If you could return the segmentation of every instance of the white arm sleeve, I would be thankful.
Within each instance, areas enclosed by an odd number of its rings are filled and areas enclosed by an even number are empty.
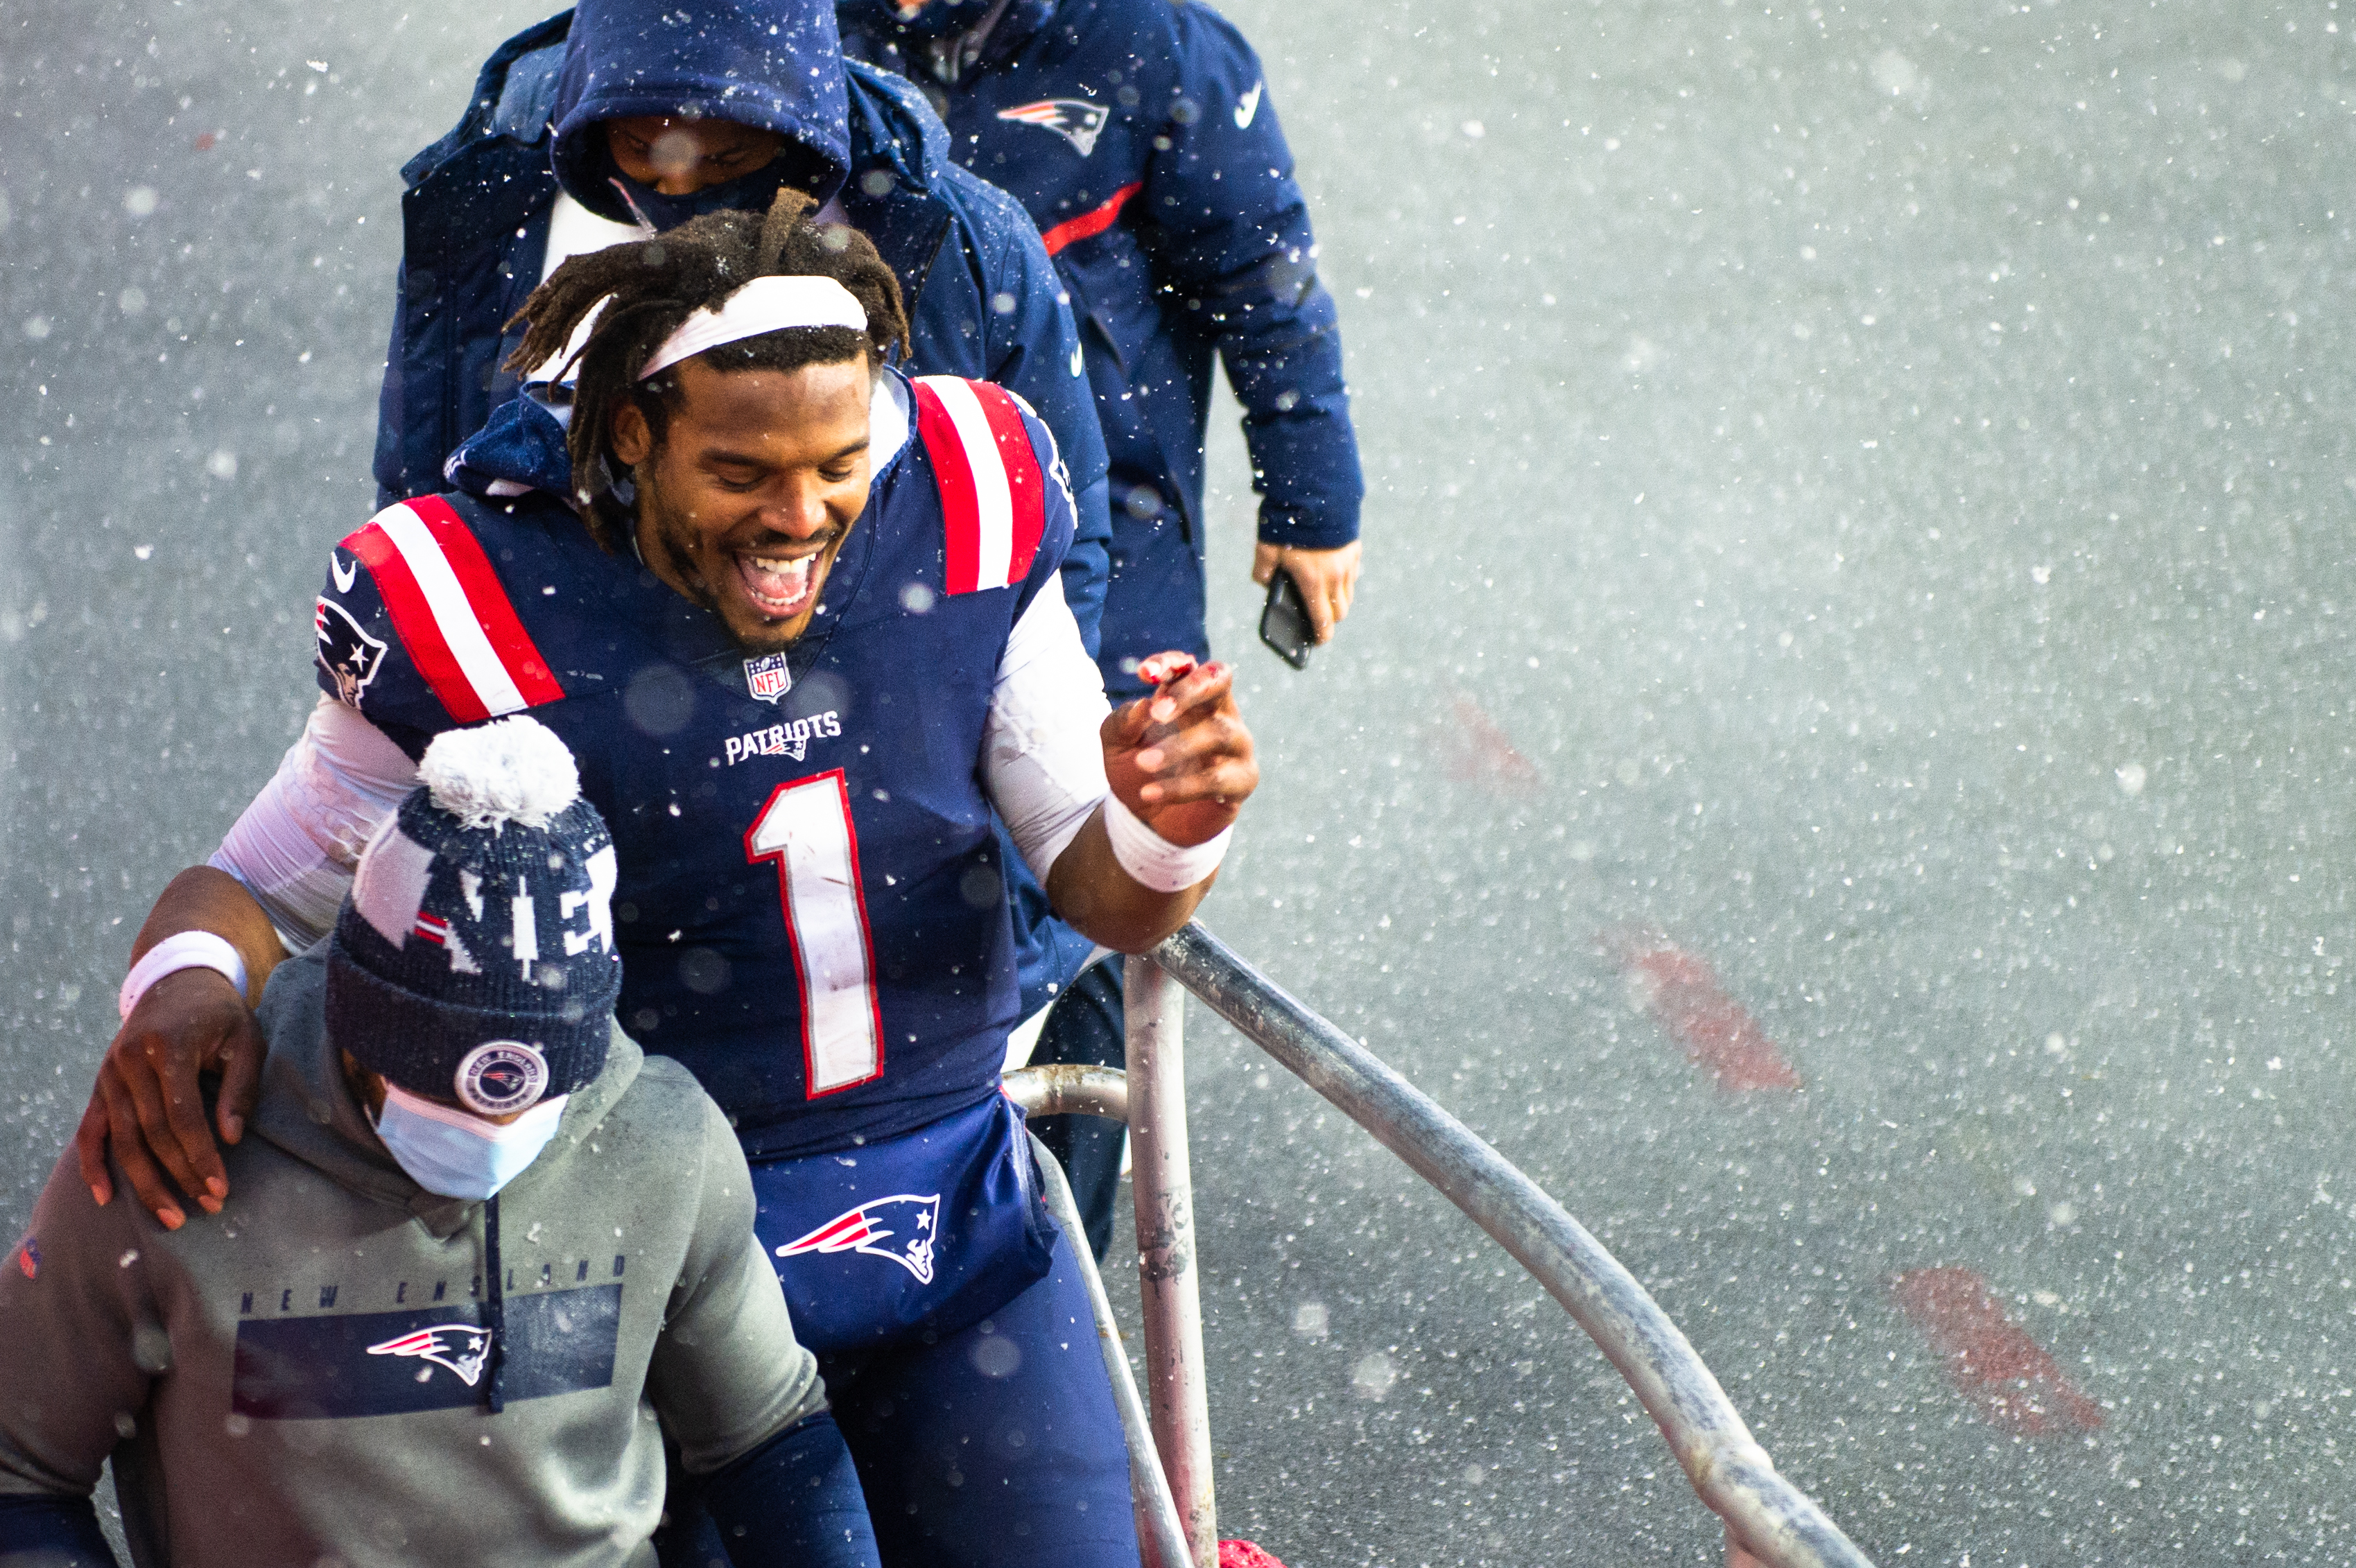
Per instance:
[[[417,783],[417,767],[400,748],[358,711],[322,694],[302,734],[285,755],[273,777],[241,816],[208,863],[242,882],[294,950],[315,943],[331,929],[363,847]]]
[[[1012,630],[998,668],[983,741],[985,787],[1033,874],[1044,886],[1055,862],[1108,793],[1098,727],[1110,709],[1096,665],[1087,655],[1062,592],[1060,573],[1049,576]]]

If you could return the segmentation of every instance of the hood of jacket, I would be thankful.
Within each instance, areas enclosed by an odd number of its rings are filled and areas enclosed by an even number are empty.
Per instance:
[[[540,490],[560,498],[569,497],[573,485],[568,437],[570,405],[552,405],[542,384],[535,383],[498,407],[483,428],[459,445],[445,462],[444,477],[450,485],[478,498],[494,499]]]
[[[322,941],[303,956],[282,964],[272,975],[256,1014],[269,1045],[260,1100],[252,1122],[254,1133],[343,1188],[412,1214],[436,1238],[447,1238],[466,1225],[479,1203],[428,1192],[414,1182],[384,1148],[347,1083],[339,1053],[324,1027],[327,943]],[[563,1180],[562,1170],[579,1144],[594,1132],[637,1077],[644,1059],[641,1050],[616,1028],[603,1072],[568,1099],[556,1138],[502,1191],[527,1194],[536,1186]]]
[[[825,5],[786,7],[741,0],[691,0],[676,6],[654,6],[638,0],[580,0],[573,18],[551,115],[555,129],[552,168],[563,188],[586,208],[618,223],[637,220],[612,181],[616,173],[598,123],[608,120],[644,116],[723,119],[777,133],[832,170],[817,195],[823,200],[841,186],[851,166],[846,83],[834,16]]]
[[[574,12],[565,10],[503,42],[480,69],[467,112],[452,130],[412,157],[401,173],[413,197],[430,182],[439,187],[451,175],[483,187],[514,192],[512,201],[481,216],[446,189],[429,205],[435,215],[465,208],[494,228],[528,220],[548,194],[512,161],[524,158],[553,173],[552,125],[562,122],[563,77],[573,59]],[[920,91],[898,73],[858,59],[837,57],[833,63],[841,71],[846,106],[832,123],[854,166],[864,173],[887,172],[892,181],[848,185],[841,193],[856,221],[863,208],[875,205],[874,188],[921,195],[931,191],[951,162],[948,131]],[[595,154],[594,188],[601,215],[621,213],[616,221],[632,221],[604,174],[611,172],[599,136],[592,133],[581,147]]]

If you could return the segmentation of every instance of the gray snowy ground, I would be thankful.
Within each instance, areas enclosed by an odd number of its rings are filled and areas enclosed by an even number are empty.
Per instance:
[[[1885,1565],[2356,1560],[2346,1428],[2356,1402],[2349,1136],[2347,643],[2351,240],[2349,61],[2335,5],[1524,5],[1236,2],[1301,160],[1344,323],[1369,480],[1369,579],[1342,642],[1297,676],[1252,646],[1246,469],[1228,421],[1215,434],[1215,638],[1245,666],[1267,777],[1206,923],[1491,1136],[1611,1244],[1685,1328],[1772,1454]],[[0,1229],[14,1232],[85,1097],[131,933],[164,878],[209,851],[309,705],[307,611],[326,545],[363,518],[403,158],[455,119],[478,58],[537,8],[5,3],[0,35],[0,880],[9,947],[0,957]],[[1223,1523],[1294,1564],[1707,1562],[1722,1548],[1655,1431],[1568,1320],[1473,1230],[1309,1093],[1198,1012],[1190,1052]],[[1961,1388],[1891,1282],[1926,1268],[1966,1270],[2099,1415],[2023,1433]],[[1626,957],[1671,948],[1802,1088],[1724,1090],[1680,1043],[1728,1025]]]

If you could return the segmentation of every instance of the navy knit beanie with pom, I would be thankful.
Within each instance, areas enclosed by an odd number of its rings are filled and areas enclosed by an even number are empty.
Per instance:
[[[604,1068],[623,965],[614,945],[610,898],[618,869],[610,834],[595,808],[580,796],[576,764],[562,740],[535,720],[521,716],[437,736],[421,760],[421,784],[368,847],[330,941],[326,1001],[328,1036],[364,1067],[408,1091],[490,1115],[512,1113],[588,1084]]]

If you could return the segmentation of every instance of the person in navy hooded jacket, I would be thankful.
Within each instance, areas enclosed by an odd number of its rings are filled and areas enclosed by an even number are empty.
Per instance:
[[[830,0],[704,0],[687,12],[649,0],[587,0],[507,40],[486,60],[460,123],[403,166],[403,250],[373,465],[381,506],[445,488],[449,457],[519,387],[502,365],[522,339],[515,313],[563,259],[725,208],[765,212],[783,185],[805,190],[871,240],[899,280],[911,325],[907,371],[991,380],[1025,400],[1054,435],[1074,494],[1079,535],[1066,560],[1062,587],[1092,651],[1107,579],[1106,458],[1072,315],[1035,227],[1019,203],[951,160],[944,125],[905,80],[841,57]],[[1008,854],[1024,1015],[1046,1007],[1087,964],[1093,945],[1049,913],[1045,895]]]
[[[1103,611],[1099,667],[1116,701],[1142,692],[1138,661],[1164,647],[1206,658],[1204,447],[1215,354],[1239,400],[1260,506],[1253,578],[1265,584],[1280,567],[1299,584],[1321,643],[1348,613],[1358,572],[1362,476],[1348,411],[1334,302],[1317,279],[1315,238],[1258,59],[1234,26],[1197,0],[841,0],[837,10],[845,53],[897,69],[923,89],[948,124],[962,164],[1018,197],[1039,226],[1078,316],[1110,465],[1113,572]],[[1102,964],[1082,975],[1052,1012],[1033,1061],[1119,1062],[1119,971]],[[1109,1241],[1121,1133],[1084,1118],[1051,1118],[1041,1134],[1066,1165],[1099,1257]]]

